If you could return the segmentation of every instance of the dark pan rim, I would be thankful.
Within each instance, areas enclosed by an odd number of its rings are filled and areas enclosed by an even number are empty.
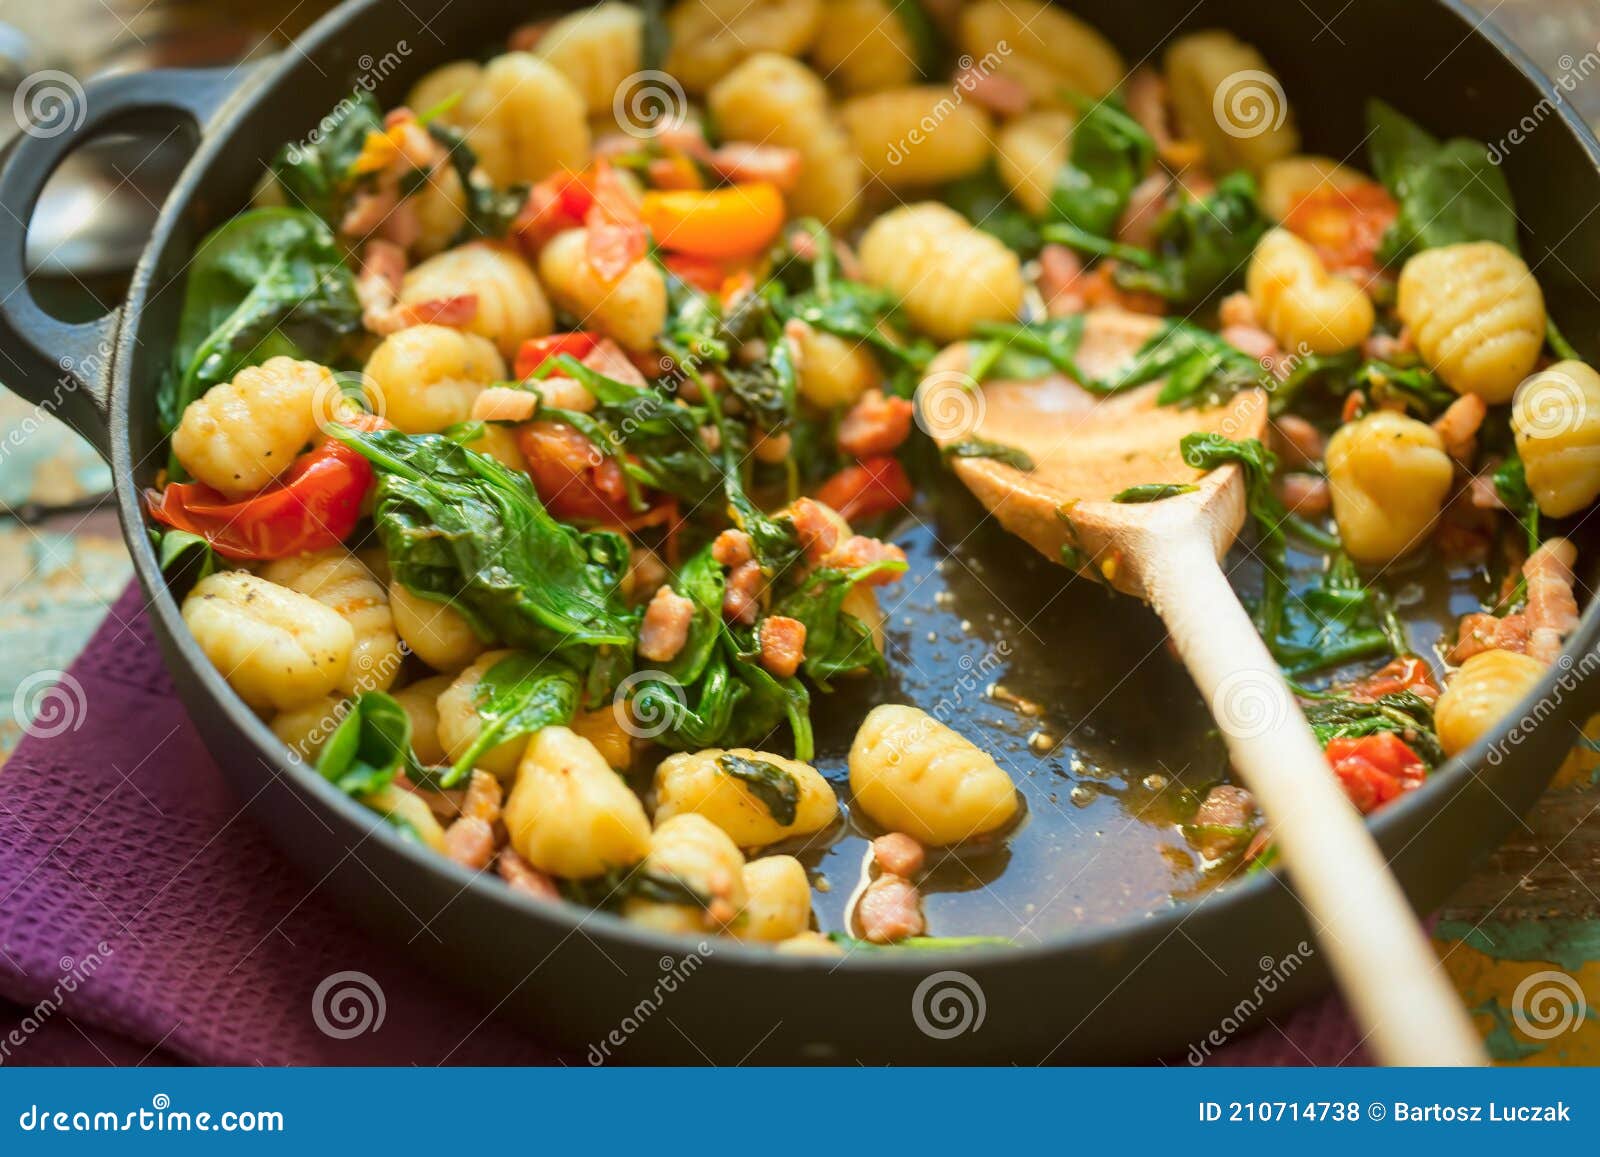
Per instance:
[[[155,256],[166,246],[204,170],[233,130],[243,110],[260,104],[273,89],[308,64],[309,50],[339,35],[382,0],[346,0],[299,37],[300,49],[261,64],[217,116],[166,202],[133,278],[119,324],[112,367],[110,442],[119,518],[148,606],[218,709],[249,738],[265,771],[291,779],[291,787],[311,796],[358,837],[350,848],[372,839],[460,893],[469,891],[514,918],[545,922],[568,936],[583,929],[648,952],[682,955],[691,950],[684,937],[647,929],[612,914],[564,902],[553,905],[522,896],[401,837],[389,824],[326,781],[285,758],[282,743],[238,697],[196,644],[164,579],[146,525],[131,462],[128,368],[154,278]],[[854,953],[842,967],[849,971],[925,976],[935,965],[962,961],[992,969],[1045,955],[1059,959],[1088,958],[1130,939],[1164,940],[1204,909],[1213,916],[1265,901],[1268,893],[1289,883],[1275,871],[1230,880],[1203,896],[1094,927],[1063,932],[1017,948],[985,947],[947,951]],[[1406,826],[1435,811],[1489,762],[1490,750],[1504,746],[1511,727],[1504,725],[1440,767],[1423,786],[1384,808],[1368,825],[1380,845],[1392,842]],[[1600,141],[1556,90],[1552,81],[1500,30],[1459,0],[1437,0],[1464,25],[1463,38],[1483,38],[1554,107],[1561,126],[1581,144],[1592,165],[1600,172]],[[1600,636],[1600,599],[1595,599],[1567,644],[1562,659],[1518,706],[1526,708],[1550,696]],[[731,939],[718,943],[717,958],[778,971],[839,971],[838,959],[781,955]]]

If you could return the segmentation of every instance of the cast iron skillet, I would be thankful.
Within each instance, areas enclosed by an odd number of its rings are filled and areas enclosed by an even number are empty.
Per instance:
[[[402,841],[370,813],[285,758],[280,744],[236,697],[191,639],[164,585],[138,503],[163,458],[153,397],[174,335],[184,264],[204,233],[245,205],[266,161],[282,142],[303,138],[359,77],[390,56],[377,96],[389,106],[427,69],[500,40],[516,24],[569,5],[485,0],[352,0],[318,23],[293,50],[253,71],[120,75],[89,85],[85,122],[55,138],[20,137],[0,175],[0,340],[6,385],[62,414],[112,462],[124,534],[180,695],[239,797],[299,866],[372,929],[406,943],[436,972],[528,1026],[581,1052],[614,1032],[607,1055],[649,1060],[1109,1062],[1183,1052],[1253,991],[1263,1017],[1304,999],[1327,982],[1315,956],[1267,994],[1257,985],[1267,958],[1284,961],[1309,934],[1300,906],[1279,879],[1267,873],[1115,926],[1057,936],[1037,948],[944,954],[859,954],[847,963],[785,958],[719,941],[685,969],[656,1014],[639,1014],[692,945],[569,906],[538,906]],[[1070,6],[1112,37],[1133,62],[1153,57],[1176,32],[1220,25],[1257,44],[1281,74],[1310,150],[1359,156],[1363,98],[1381,95],[1437,132],[1502,142],[1536,107],[1550,115],[1504,162],[1523,218],[1525,247],[1564,330],[1596,356],[1600,300],[1583,285],[1600,283],[1600,145],[1520,53],[1457,0],[1201,0],[1083,0]],[[49,173],[76,147],[100,132],[176,129],[197,144],[118,311],[95,323],[69,326],[43,313],[23,283],[23,231]],[[1600,706],[1600,688],[1584,681],[1600,626],[1596,603],[1571,642],[1567,668],[1556,667],[1527,704],[1536,722],[1490,736],[1372,824],[1412,902],[1424,911],[1440,903],[1542,791],[1571,740],[1568,724]],[[983,1011],[954,1036],[939,1034],[938,994],[953,983],[981,993]],[[912,701],[935,698],[956,672],[944,669],[898,689]],[[1175,716],[1194,710],[1181,687],[1167,692]],[[1148,633],[1143,611],[1130,604],[1124,616]]]

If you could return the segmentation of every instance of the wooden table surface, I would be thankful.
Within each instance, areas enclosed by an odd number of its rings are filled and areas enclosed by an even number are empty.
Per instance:
[[[1553,787],[1508,840],[1442,910],[1434,938],[1444,964],[1476,1017],[1497,1063],[1525,1065],[1600,1063],[1600,755],[1577,747]],[[23,448],[0,459],[0,655],[0,702],[11,700],[20,681],[33,673],[67,667],[110,602],[128,582],[129,566],[112,512],[103,500],[109,474],[80,441],[0,389],[0,441],[23,422],[32,430]],[[1547,72],[1558,76],[1600,49],[1600,4],[1592,0],[1472,0],[1485,17],[1505,27]],[[1577,1009],[1553,1022],[1540,1020],[1540,992],[1580,992]],[[1591,121],[1600,124],[1600,76],[1576,85],[1569,98]],[[0,713],[0,758],[17,741],[20,724],[8,712]],[[1588,728],[1600,740],[1600,716]]]

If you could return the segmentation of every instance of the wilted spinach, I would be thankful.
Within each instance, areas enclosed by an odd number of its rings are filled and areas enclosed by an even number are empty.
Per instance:
[[[1424,700],[1410,690],[1383,695],[1375,701],[1358,700],[1338,695],[1318,697],[1304,706],[1305,715],[1319,743],[1325,748],[1335,738],[1359,738],[1384,732],[1395,732],[1431,769],[1443,762],[1445,757],[1436,735],[1433,708]]]
[[[1181,306],[1196,306],[1242,280],[1258,242],[1270,225],[1258,203],[1256,182],[1248,173],[1236,172],[1221,179],[1213,192],[1200,199],[1188,199],[1168,210],[1158,222],[1151,260],[1145,265],[1122,264],[1117,268],[1116,281],[1123,289],[1150,292]]]
[[[529,187],[521,182],[502,189],[496,187],[479,173],[476,155],[460,131],[440,121],[432,121],[427,126],[428,134],[446,148],[448,161],[456,173],[466,197],[464,224],[453,245],[475,238],[504,238],[526,203]]]
[[[383,131],[383,111],[371,93],[358,89],[324,118],[317,137],[312,141],[287,145],[278,152],[271,165],[271,173],[289,203],[310,211],[335,229],[345,212],[345,202],[358,181],[352,170],[362,152],[369,133]]]
[[[793,774],[786,769],[769,761],[752,759],[726,752],[716,758],[716,765],[719,771],[743,783],[762,804],[777,823],[786,827],[794,823],[800,799],[800,788]]]
[[[316,761],[317,771],[341,790],[355,796],[369,795],[388,787],[411,758],[411,723],[408,715],[395,699],[383,692],[369,691],[358,696],[323,747]]]
[[[507,741],[534,733],[547,726],[566,725],[578,708],[580,675],[572,666],[559,660],[541,657],[518,651],[497,662],[484,673],[476,689],[474,707],[481,723],[477,736],[438,783],[445,788],[456,786],[471,770],[484,753]]]
[[[943,449],[942,454],[947,459],[987,459],[996,461],[1023,472],[1031,472],[1036,468],[1032,458],[1022,450],[996,442],[973,438],[951,444]]]
[[[1167,483],[1151,483],[1129,487],[1114,495],[1112,501],[1121,504],[1149,504],[1198,491],[1198,486],[1191,484]]]
[[[1058,173],[1050,201],[1052,216],[1095,238],[1114,238],[1119,220],[1126,209],[1133,189],[1140,183],[1156,158],[1155,142],[1137,121],[1112,97],[1093,102],[1080,100],[1082,115],[1073,128],[1069,160]]]
[[[1026,258],[1036,255],[1042,247],[1043,239],[1036,223],[1015,201],[997,173],[991,167],[945,186],[940,194],[940,199],[965,217],[977,228],[996,237],[1009,248]]]

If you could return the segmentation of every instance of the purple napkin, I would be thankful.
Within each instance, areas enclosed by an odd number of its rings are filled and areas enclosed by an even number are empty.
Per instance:
[[[0,773],[0,1064],[119,1064],[188,1062],[214,1064],[558,1064],[560,1054],[420,979],[401,954],[366,937],[279,856],[223,782],[177,699],[150,631],[136,586],[123,594],[61,685],[56,714],[42,715]],[[1361,1064],[1355,1031],[1338,1003],[1330,1000],[1274,1024],[1248,1024],[1255,1034],[1216,1052],[1209,1060],[1224,1064]],[[377,1030],[345,1035],[349,1024],[376,1015],[365,977],[382,991],[383,1021]]]

